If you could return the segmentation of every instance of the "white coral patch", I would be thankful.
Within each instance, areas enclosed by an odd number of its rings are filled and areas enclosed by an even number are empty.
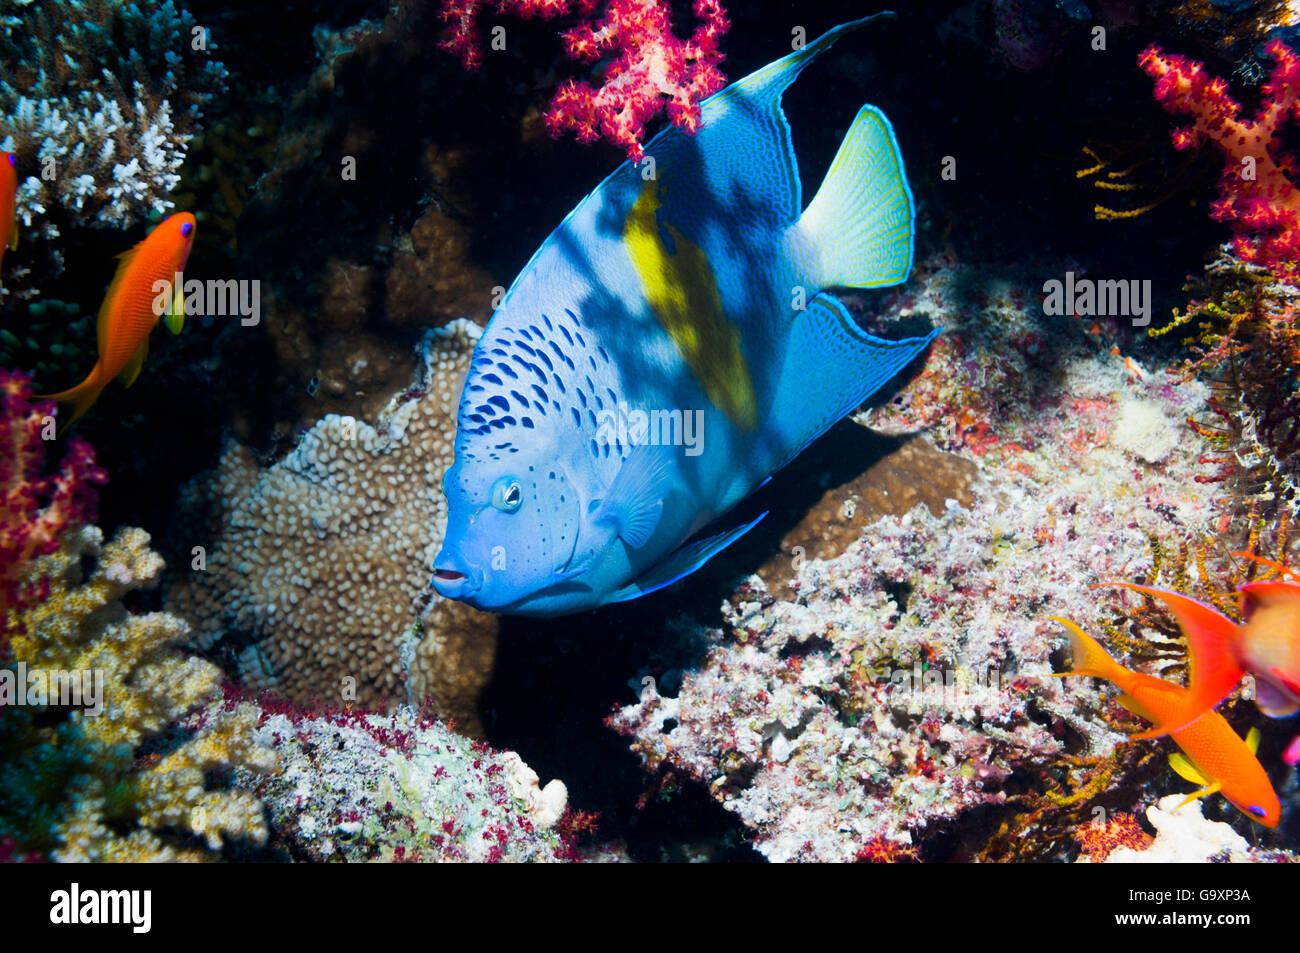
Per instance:
[[[1178,426],[1153,400],[1128,397],[1121,402],[1112,439],[1113,444],[1131,455],[1149,463],[1163,462],[1179,444],[1180,434]]]

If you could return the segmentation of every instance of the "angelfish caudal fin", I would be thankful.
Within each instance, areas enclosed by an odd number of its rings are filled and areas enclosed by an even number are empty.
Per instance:
[[[884,287],[904,282],[911,268],[914,232],[914,207],[899,148],[889,121],[880,110],[868,105],[860,110],[849,129],[816,195],[795,226],[818,252],[817,283],[822,287]]]

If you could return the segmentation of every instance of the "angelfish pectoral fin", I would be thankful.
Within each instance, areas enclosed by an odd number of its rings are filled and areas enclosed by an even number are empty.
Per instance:
[[[644,546],[658,526],[670,484],[670,451],[662,447],[642,445],[634,449],[616,476],[607,494],[593,515],[593,521],[611,523],[618,535],[634,548]]]
[[[767,515],[766,511],[753,520],[732,530],[709,537],[679,549],[630,584],[612,593],[604,602],[609,603],[628,601],[648,594],[676,582],[699,569],[714,556],[745,534]]]

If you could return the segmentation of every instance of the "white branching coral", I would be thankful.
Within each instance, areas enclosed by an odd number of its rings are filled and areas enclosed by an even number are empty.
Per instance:
[[[20,176],[16,207],[25,241],[47,246],[68,225],[97,224],[124,226],[172,206],[167,197],[179,182],[179,170],[205,104],[225,86],[226,70],[215,58],[215,42],[192,16],[171,1],[147,8],[129,0],[0,0],[0,149],[16,154]],[[42,270],[55,274],[61,268],[55,250],[49,249]],[[20,270],[5,283],[22,285],[24,276]]]

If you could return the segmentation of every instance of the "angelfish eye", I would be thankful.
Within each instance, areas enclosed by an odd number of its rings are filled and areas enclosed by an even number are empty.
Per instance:
[[[193,225],[187,222],[182,225],[181,230],[182,237],[189,238],[193,230]]]
[[[519,509],[522,502],[522,489],[518,481],[508,477],[502,477],[493,486],[491,502],[493,507],[504,512],[513,512]]]

